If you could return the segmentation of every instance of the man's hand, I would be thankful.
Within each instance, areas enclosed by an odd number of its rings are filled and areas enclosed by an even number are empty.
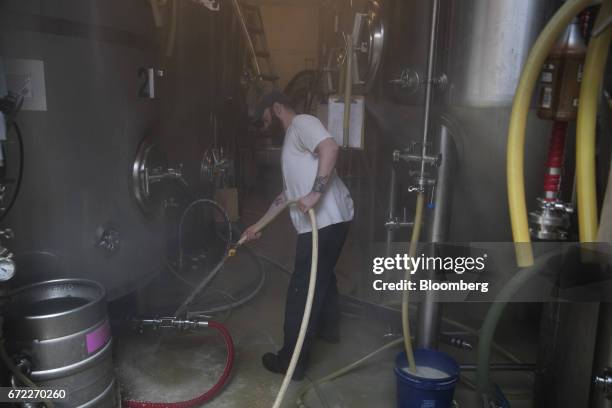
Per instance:
[[[301,198],[298,202],[298,207],[301,212],[305,214],[311,209],[315,207],[322,195],[321,193],[312,191],[307,195]]]
[[[240,240],[244,240],[243,244],[253,240],[256,240],[260,238],[262,234],[260,233],[262,232],[255,232],[255,227],[256,226],[252,225],[246,229],[243,233]]]

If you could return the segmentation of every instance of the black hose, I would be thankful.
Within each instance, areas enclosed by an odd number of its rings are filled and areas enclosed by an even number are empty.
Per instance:
[[[206,307],[198,306],[199,311],[191,311],[188,313],[203,314],[210,314],[217,313],[233,309],[237,307],[241,306],[250,301],[259,293],[265,284],[266,276],[264,267],[258,256],[248,247],[241,248],[242,250],[247,252],[255,261],[260,272],[260,277],[254,289],[250,291],[245,296],[237,297],[232,302],[228,303],[213,305]]]
[[[185,214],[194,207],[201,204],[207,204],[212,206],[222,214],[224,222],[227,226],[228,237],[221,260],[216,265],[207,276],[205,276],[185,299],[177,309],[174,314],[174,316],[179,316],[186,311],[187,306],[203,291],[214,278],[220,270],[224,264],[231,246],[232,225],[226,212],[219,204],[211,200],[205,199],[200,199],[191,203],[183,212],[179,226],[179,250],[181,250],[182,240],[182,227],[184,220]]]
[[[3,212],[0,215],[0,222],[2,222],[5,218],[14,205],[22,184],[24,165],[24,155],[25,157],[24,148],[22,134],[19,127],[15,121],[10,122],[13,126],[15,130],[17,136],[19,147],[19,168],[15,186],[14,191],[10,199],[10,201]]]
[[[202,310],[196,311],[194,310],[187,313],[191,314],[208,314],[217,313],[233,309],[246,303],[253,299],[260,291],[265,283],[266,277],[265,268],[258,255],[253,250],[248,247],[244,247],[241,249],[254,259],[260,273],[254,289],[250,291],[245,295],[241,296],[235,296],[231,293],[231,302],[207,306],[197,305],[196,307]],[[186,285],[191,287],[195,285],[195,283],[189,281],[179,274],[179,271],[175,270],[168,262],[168,268],[174,276]],[[236,236],[240,236],[241,231],[238,227],[233,225],[232,227],[235,228]],[[202,295],[203,291],[199,294]],[[224,240],[221,236],[220,238]]]

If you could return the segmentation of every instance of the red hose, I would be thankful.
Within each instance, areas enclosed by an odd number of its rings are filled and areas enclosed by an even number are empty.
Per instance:
[[[544,185],[545,201],[555,201],[559,196],[561,180],[563,169],[565,142],[567,126],[566,122],[555,121],[553,125],[553,129],[551,137],[549,150],[544,178]]]
[[[123,407],[134,408],[190,408],[202,405],[212,399],[223,387],[229,378],[232,369],[234,358],[234,347],[232,339],[227,329],[221,324],[213,321],[209,321],[208,326],[217,330],[223,337],[226,344],[227,352],[227,357],[225,367],[223,372],[216,384],[205,393],[195,398],[186,401],[166,403],[143,401],[126,400],[122,401]]]

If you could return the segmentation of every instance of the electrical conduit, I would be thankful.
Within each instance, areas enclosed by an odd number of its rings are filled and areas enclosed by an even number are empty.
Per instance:
[[[596,139],[596,121],[597,111],[603,81],[604,71],[612,38],[612,25],[595,37],[593,37],[589,43],[585,62],[582,85],[580,91],[576,135],[576,178],[579,231],[580,242],[596,242],[598,222],[598,215],[596,189],[595,151]],[[612,12],[612,0],[604,0],[600,9],[594,27],[599,27]]]
[[[575,16],[585,8],[593,3],[592,0],[568,0],[557,12],[545,27],[535,43],[529,55],[519,81],[514,99],[508,132],[507,155],[507,181],[508,201],[517,261],[519,267],[526,267],[533,264],[533,254],[528,224],[525,194],[524,173],[524,157],[526,124],[531,98],[543,64],[553,46],[562,32]]]

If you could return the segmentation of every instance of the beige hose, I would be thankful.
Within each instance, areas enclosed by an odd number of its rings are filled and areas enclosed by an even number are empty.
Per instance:
[[[253,226],[254,232],[256,233],[262,230],[281,213],[289,206],[297,203],[297,201],[285,201],[283,204],[276,207],[272,210],[263,215]],[[237,246],[243,245],[247,238],[248,237],[243,237],[238,241]]]
[[[283,400],[299,359],[307,331],[309,323],[315,291],[317,277],[318,255],[318,229],[314,210],[310,209],[308,212],[312,229],[312,236],[311,265],[309,285],[304,312],[298,336],[291,359],[281,386],[274,403],[273,408],[279,408]],[[254,232],[259,232],[264,228],[290,205],[294,205],[298,201],[286,201],[284,204],[277,207],[272,211],[265,214],[254,226]],[[238,242],[238,245],[242,245],[246,241],[245,237]]]
[[[157,28],[161,28],[163,24],[161,13],[159,7],[158,0],[149,0],[149,1],[152,11],[155,25]]]
[[[297,406],[301,408],[306,406],[303,400],[304,395],[316,384],[320,384],[334,379],[344,375],[356,368],[371,358],[386,350],[402,343],[403,339],[400,338],[392,341],[379,348],[356,361],[322,378],[313,381],[313,383],[305,387],[298,393]]]
[[[402,324],[404,345],[410,372],[416,373],[416,365],[410,332],[409,311],[409,290],[404,290],[402,297]],[[415,257],[418,245],[423,215],[424,197],[424,193],[418,193],[417,198],[415,216],[408,256],[411,258]],[[406,269],[405,279],[410,281],[411,275],[411,271]]]
[[[310,209],[308,212],[312,228],[312,247],[311,266],[309,286],[304,313],[298,337],[291,360],[284,379],[273,406],[273,408],[279,408],[284,398],[286,391],[291,380],[296,367],[307,331],[314,297],[317,275],[318,253],[318,229],[314,210]]]

